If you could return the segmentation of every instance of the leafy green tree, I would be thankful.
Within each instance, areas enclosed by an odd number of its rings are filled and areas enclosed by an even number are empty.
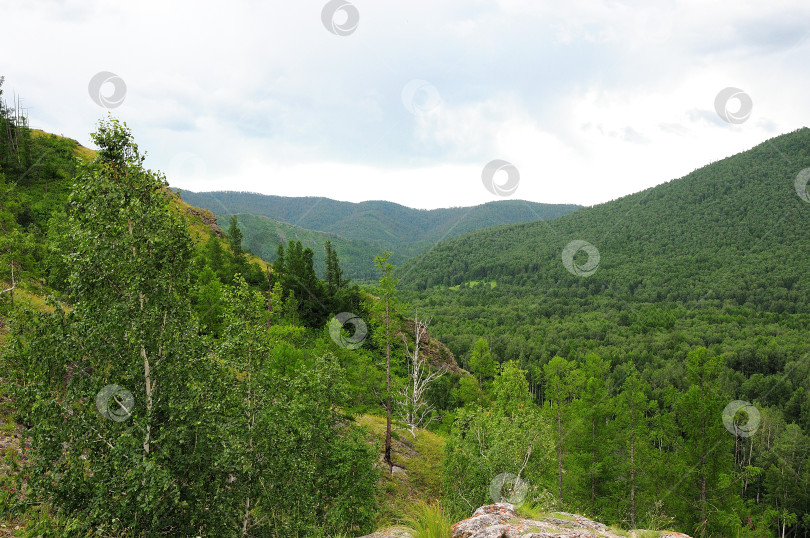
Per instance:
[[[726,514],[719,508],[733,506],[728,495],[733,477],[732,436],[725,430],[721,418],[727,399],[717,392],[724,369],[722,357],[711,355],[707,348],[697,348],[689,353],[686,360],[691,384],[678,403],[680,425],[684,432],[684,454],[685,472],[688,479],[685,492],[698,519],[694,522],[697,533],[701,536],[711,535],[716,530],[722,532],[726,522],[720,519]],[[735,527],[741,526],[738,520]]]
[[[207,240],[204,252],[204,263],[210,266],[222,283],[229,284],[232,282],[234,274],[230,264],[226,258],[226,254],[220,241],[216,237],[212,237]]]
[[[475,377],[465,375],[459,379],[458,386],[452,390],[453,397],[458,406],[472,406],[478,404],[481,397],[481,389]]]
[[[20,399],[26,419],[32,424],[32,487],[66,513],[79,515],[88,526],[146,534],[167,532],[191,533],[197,519],[191,515],[200,500],[200,491],[187,485],[197,481],[186,473],[208,457],[194,448],[193,416],[198,394],[184,388],[195,379],[205,378],[207,367],[195,358],[199,348],[189,299],[191,241],[183,221],[169,206],[169,197],[163,177],[143,168],[143,159],[126,125],[110,119],[101,122],[93,138],[99,149],[97,160],[85,167],[75,183],[69,204],[68,233],[63,239],[64,263],[69,267],[70,309],[29,317],[30,324],[22,323],[12,350],[12,364],[23,365]]]
[[[768,455],[769,464],[764,478],[764,482],[768,492],[766,498],[774,515],[773,519],[781,536],[785,536],[787,530],[798,522],[798,514],[805,511],[801,501],[807,501],[806,478],[806,470],[810,453],[810,442],[799,426],[795,424],[788,424],[775,441],[773,449]]]
[[[646,385],[633,364],[630,363],[629,373],[616,400],[617,405],[616,416],[616,430],[618,434],[621,468],[620,474],[622,487],[629,504],[629,522],[632,529],[637,527],[640,491],[647,491],[646,468],[649,463],[651,440],[648,414],[652,408],[645,393]]]
[[[585,486],[586,496],[589,497],[591,513],[604,513],[610,505],[597,507],[597,499],[603,499],[608,496],[604,483],[608,481],[611,470],[614,466],[610,456],[610,447],[613,436],[607,425],[608,417],[613,413],[614,403],[607,384],[610,370],[610,361],[606,361],[594,353],[589,353],[585,358],[582,370],[584,381],[581,395],[574,412],[581,422],[580,441],[578,449],[582,462],[580,467],[584,469],[583,476],[587,482]]]
[[[192,293],[192,300],[195,312],[202,329],[216,338],[222,333],[224,308],[222,301],[223,297],[223,286],[213,269],[206,265],[199,275],[194,289]]]
[[[497,365],[491,354],[487,340],[483,338],[479,338],[476,342],[470,357],[469,362],[471,372],[476,374],[480,385],[484,380],[493,378],[496,375]]]
[[[512,362],[505,364],[501,372],[494,380],[493,387],[496,402],[489,408],[467,406],[459,411],[445,449],[443,468],[446,495],[445,503],[456,518],[467,517],[479,506],[498,500],[491,497],[490,487],[493,481],[504,473],[512,474],[512,480],[518,483],[515,477],[531,486],[542,486],[543,474],[548,463],[553,439],[548,424],[537,407],[532,401],[524,371]],[[524,500],[519,496],[514,502]]]
[[[239,267],[244,264],[244,253],[242,245],[243,239],[243,235],[238,224],[238,219],[236,215],[232,215],[229,220],[228,237],[232,252],[234,266]]]
[[[331,241],[325,241],[326,259],[326,285],[328,294],[333,297],[337,294],[340,289],[344,287],[345,283],[342,276],[343,272],[339,264],[337,253],[333,248]]]

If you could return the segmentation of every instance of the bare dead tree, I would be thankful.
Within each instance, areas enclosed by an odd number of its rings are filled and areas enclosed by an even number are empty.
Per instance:
[[[1,290],[0,289],[0,294],[11,292],[12,302],[13,304],[13,290],[15,289],[16,285],[16,284],[14,276],[14,263],[12,260],[11,265],[11,286],[5,289]]]
[[[414,345],[412,350],[403,334],[403,340],[405,345],[408,370],[408,384],[400,390],[397,399],[397,403],[400,410],[400,415],[412,437],[416,437],[416,429],[425,427],[435,418],[432,414],[433,408],[426,400],[426,391],[433,382],[447,372],[445,367],[431,371],[427,361],[420,356],[420,347],[426,335],[429,321],[420,321],[416,312],[414,318]]]

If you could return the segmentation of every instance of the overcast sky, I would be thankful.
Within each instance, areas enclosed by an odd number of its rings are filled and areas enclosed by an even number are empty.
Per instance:
[[[351,201],[383,199],[421,208],[473,205],[507,197],[538,202],[596,204],[656,185],[810,123],[810,3],[806,0],[711,1],[461,0],[386,0],[196,1],[0,0],[0,75],[6,76],[5,95],[20,94],[32,126],[74,138],[88,146],[95,123],[109,111],[130,126],[150,168],[164,170],[171,185],[191,190],[243,190],[287,196],[322,196]],[[493,176],[494,188],[486,189],[481,173],[493,159],[511,164]]]

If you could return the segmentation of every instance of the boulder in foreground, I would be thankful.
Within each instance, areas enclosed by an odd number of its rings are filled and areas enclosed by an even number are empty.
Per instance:
[[[644,532],[644,536],[650,536],[649,531],[630,531],[619,533],[603,524],[579,515],[557,512],[552,516],[541,518],[537,520],[526,519],[518,515],[513,505],[506,503],[498,503],[479,507],[472,516],[453,525],[452,530],[452,538],[628,538],[640,537]],[[409,536],[406,531],[393,529],[372,534],[363,538],[400,538]],[[687,535],[675,532],[661,531],[656,538],[691,538]]]

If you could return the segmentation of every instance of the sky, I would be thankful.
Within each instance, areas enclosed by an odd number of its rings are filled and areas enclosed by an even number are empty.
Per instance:
[[[95,124],[109,113],[129,124],[150,168],[164,172],[171,186],[194,191],[235,190],[287,196],[324,196],[344,201],[387,200],[418,208],[468,206],[508,198],[550,203],[598,204],[665,182],[810,123],[810,24],[810,3],[805,0],[608,0],[409,0],[182,1],[0,0],[0,69],[6,98],[19,95],[33,127],[73,138],[89,148]]]

